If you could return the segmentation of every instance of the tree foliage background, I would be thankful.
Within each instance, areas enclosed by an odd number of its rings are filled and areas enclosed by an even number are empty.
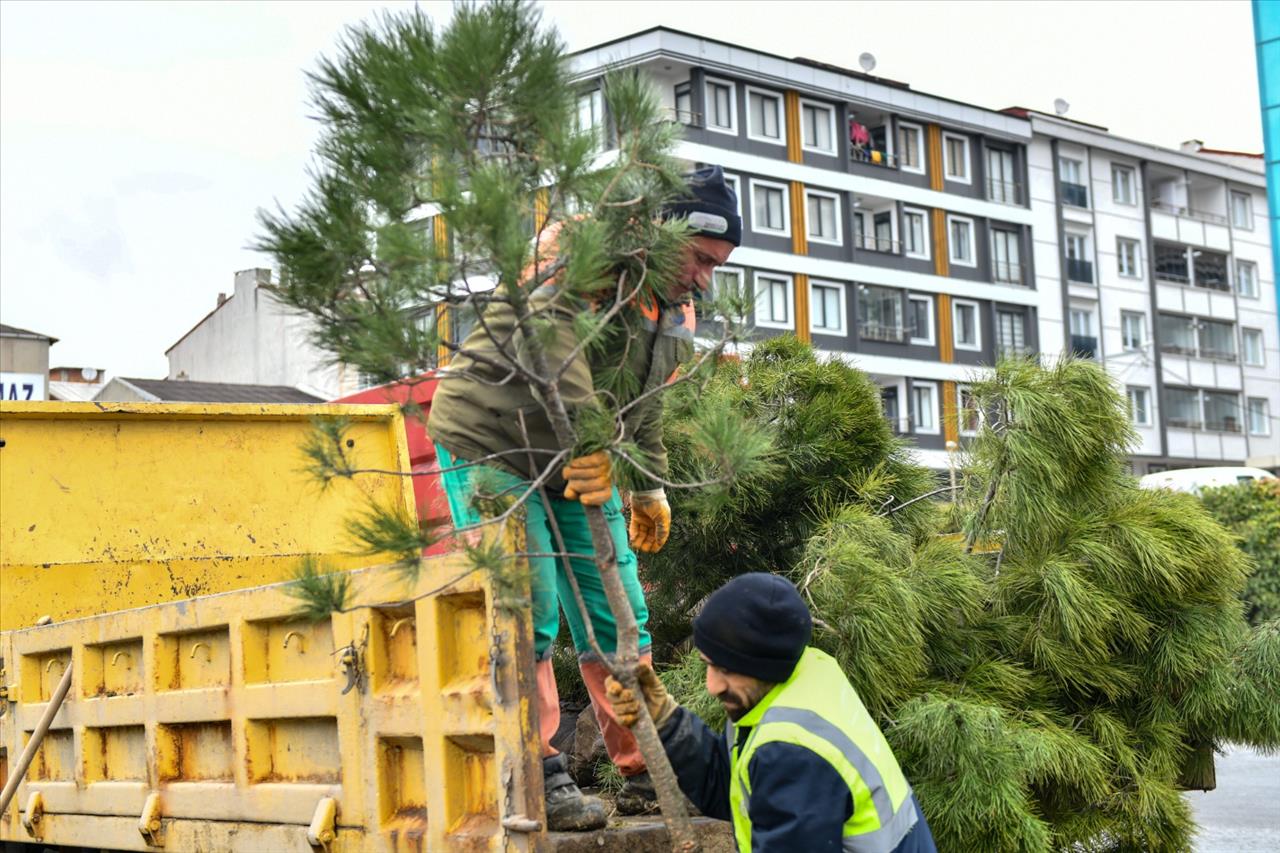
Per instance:
[[[1247,617],[1255,625],[1280,618],[1280,481],[1259,481],[1203,490],[1200,495],[1205,506],[1217,520],[1238,537],[1239,546],[1252,563],[1243,593]]]
[[[880,413],[878,390],[865,375],[790,338],[760,343],[742,363],[727,366],[708,389],[709,400],[744,411],[775,434],[780,470],[737,482],[723,502],[682,495],[676,509],[677,526],[667,549],[644,559],[673,691],[714,721],[719,714],[703,690],[700,664],[682,643],[702,595],[742,571],[773,570],[791,578],[807,598],[817,620],[814,643],[835,655],[884,731],[921,799],[942,850],[1188,850],[1193,826],[1180,787],[1206,783],[1211,750],[1230,738],[1270,749],[1280,746],[1280,624],[1248,628],[1238,598],[1248,566],[1229,535],[1192,496],[1140,490],[1122,465],[1131,436],[1125,405],[1096,364],[1068,360],[1048,369],[1027,361],[1008,361],[972,390],[985,422],[968,451],[954,504],[914,499],[937,487],[933,475],[911,464]],[[689,408],[669,410],[668,437],[676,470],[690,463],[680,449]]]

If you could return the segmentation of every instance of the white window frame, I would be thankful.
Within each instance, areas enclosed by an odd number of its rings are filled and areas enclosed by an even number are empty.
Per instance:
[[[1149,342],[1148,316],[1146,312],[1122,310],[1120,328],[1121,328],[1122,348],[1124,352],[1139,352],[1144,351]],[[1140,338],[1136,347],[1131,346],[1127,339],[1126,322],[1126,316],[1140,318]]]
[[[909,343],[916,345],[934,346],[936,342],[936,336],[935,297],[927,294],[908,294],[908,307],[914,302],[923,302],[927,305],[928,325],[928,335],[923,337],[917,336],[913,331],[909,332]]]
[[[737,202],[737,212],[740,219],[742,218],[743,206],[742,182],[739,175],[728,173],[724,173],[724,177],[726,184],[732,185]]]
[[[603,90],[599,87],[578,93],[575,99],[575,123],[577,131],[581,133],[591,132],[595,139],[597,148],[603,147],[604,111]],[[590,127],[583,127],[580,122],[581,116],[581,105],[585,98],[590,104],[593,121]]]
[[[1064,258],[1086,261],[1090,260],[1090,253],[1089,238],[1088,234],[1074,231],[1065,231],[1063,243]],[[1080,251],[1080,256],[1074,259],[1068,251],[1068,247],[1072,245],[1077,239],[1079,241]]]
[[[832,336],[846,336],[848,332],[847,313],[848,309],[846,292],[848,288],[842,283],[830,280],[815,280],[811,279],[809,285],[810,290],[809,299],[812,307],[814,291],[819,287],[836,290],[838,294],[839,329],[832,329],[815,325],[813,321],[813,312],[811,306],[809,311],[810,321],[810,333]]]
[[[1269,410],[1269,400],[1264,397],[1245,397],[1244,417],[1246,422],[1245,427],[1248,435],[1265,437],[1272,435],[1271,418]],[[1253,431],[1253,417],[1250,404],[1255,401],[1262,402],[1262,422],[1264,430],[1260,432]]]
[[[939,384],[935,381],[929,381],[913,380],[909,402],[909,419],[915,434],[936,435],[941,433],[941,425],[939,391]],[[930,389],[932,427],[928,429],[921,428],[917,417],[916,402],[916,390],[923,388]]]
[[[1142,278],[1141,254],[1141,244],[1139,240],[1130,237],[1116,236],[1117,272],[1119,276],[1127,278]],[[1132,271],[1126,273],[1122,264],[1124,253],[1123,249],[1126,244],[1133,246],[1133,266]]]
[[[1078,185],[1084,185],[1082,176],[1084,163],[1076,158],[1060,155],[1059,160],[1060,180],[1065,183],[1070,183]],[[1067,180],[1065,163],[1072,163],[1075,167],[1075,176],[1077,180]]]
[[[906,207],[902,208],[902,232],[900,236],[904,257],[926,260],[931,260],[931,243],[929,231],[929,217],[927,211],[921,208]],[[907,215],[920,215],[922,222],[922,235],[923,253],[912,253],[907,250],[907,237],[906,219]]]
[[[1241,297],[1245,298],[1256,299],[1260,299],[1260,291],[1258,273],[1258,263],[1243,259],[1235,259],[1236,294]],[[1247,293],[1243,292],[1240,288],[1240,270],[1242,266],[1246,266],[1252,269],[1251,281],[1252,285],[1251,292]]]
[[[710,293],[713,299],[718,299],[722,295],[717,285],[716,278],[717,274],[723,273],[736,276],[738,283],[739,294],[743,293],[745,278],[744,270],[740,267],[723,266],[714,268],[712,273],[711,282]],[[717,311],[713,319],[720,320],[726,319]]]
[[[1247,366],[1254,367],[1265,367],[1266,362],[1265,349],[1265,337],[1262,329],[1254,328],[1240,327],[1241,340],[1240,343],[1240,353],[1241,363]],[[1256,334],[1259,345],[1258,352],[1261,360],[1255,362],[1247,360],[1248,352],[1245,342],[1247,332]]]
[[[800,130],[802,150],[836,157],[838,150],[838,140],[836,122],[836,111],[831,105],[820,102],[801,98],[799,102],[800,106],[800,120],[801,126]],[[832,148],[828,149],[809,145],[804,142],[804,116],[803,111],[806,106],[827,111]]]
[[[1251,193],[1235,190],[1230,190],[1229,197],[1230,208],[1229,212],[1232,227],[1239,230],[1250,231],[1254,230],[1253,198]],[[1245,208],[1246,224],[1237,224],[1235,214],[1235,202],[1236,198],[1242,198],[1246,200]]]
[[[1136,179],[1136,172],[1133,167],[1112,162],[1111,167],[1112,188],[1113,192],[1112,197],[1115,204],[1126,206],[1138,206]],[[1129,179],[1128,185],[1130,198],[1126,200],[1119,197],[1117,190],[1118,184],[1115,177],[1119,173],[1124,173],[1128,175]]]
[[[955,349],[976,352],[982,350],[981,305],[976,301],[952,298],[951,302],[952,308],[952,331],[953,345]],[[972,308],[974,313],[974,333],[975,341],[971,344],[966,344],[959,341],[957,332],[958,328],[957,316],[960,306]]]
[[[916,123],[899,121],[895,124],[894,139],[895,148],[897,147],[899,132],[904,128],[910,128],[916,130],[917,136],[916,154],[918,154],[919,168],[906,167],[900,151],[896,152],[898,156],[898,161],[900,170],[907,173],[920,174],[926,174],[926,151],[924,130],[922,126]]]
[[[761,328],[793,330],[795,326],[795,298],[794,277],[789,274],[764,271],[755,271],[753,275],[752,282],[755,299],[755,326]],[[788,322],[782,324],[772,320],[760,320],[760,301],[759,296],[761,287],[760,278],[785,281],[786,285],[788,314]]]
[[[751,178],[749,182],[751,192],[752,208],[751,226],[752,230],[758,233],[774,236],[791,237],[790,204],[789,195],[791,189],[788,185],[766,180]],[[784,225],[782,231],[760,226],[758,220],[754,203],[757,187],[763,187],[780,190],[783,195],[783,203],[782,208]]]
[[[785,147],[787,143],[786,113],[784,94],[763,88],[746,85],[744,89],[744,102],[747,113],[746,127],[747,131],[747,138],[756,141]],[[777,117],[779,136],[776,138],[755,134],[752,124],[751,105],[750,101],[752,94],[756,94],[772,98],[777,102]]]
[[[972,173],[971,148],[969,138],[961,134],[950,132],[942,132],[942,143],[944,166],[944,180],[959,184],[972,185]],[[957,140],[963,143],[964,151],[964,174],[961,178],[953,175],[951,169],[952,165],[950,155],[950,149],[947,143],[951,140]]]
[[[963,398],[966,393],[972,394],[972,387],[967,384],[956,384],[956,407],[957,429],[959,436],[975,437],[985,422],[985,413],[979,408],[974,408],[977,418],[977,429],[965,429],[965,424]]]
[[[1131,423],[1136,426],[1149,427],[1153,425],[1151,404],[1152,398],[1151,389],[1147,386],[1126,386],[1126,400],[1129,405],[1129,411]],[[1140,421],[1137,417],[1137,409],[1133,403],[1133,396],[1135,392],[1139,392],[1145,396],[1144,419]]]
[[[1095,312],[1092,307],[1071,305],[1068,311],[1068,329],[1070,334],[1077,335],[1084,337],[1097,337],[1094,328]],[[1086,331],[1082,332],[1076,331],[1074,327],[1077,316],[1085,318]]]
[[[949,262],[955,265],[973,268],[977,267],[977,246],[975,221],[969,217],[947,214],[946,219]],[[967,225],[969,232],[969,245],[971,257],[968,261],[956,257],[952,237],[952,226],[957,223]]]
[[[736,110],[736,84],[728,80],[709,76],[704,79],[704,109],[709,103],[708,95],[711,84],[729,87],[729,108],[730,126],[726,128],[717,126],[710,123],[710,108],[705,109],[704,126],[710,131],[733,136],[738,136],[738,124]]]
[[[806,232],[808,242],[812,242],[838,246],[843,244],[842,236],[843,230],[841,196],[837,193],[816,189],[804,188],[805,204]],[[830,199],[834,204],[834,228],[835,232],[834,239],[830,239],[816,236],[812,233],[809,218],[808,203],[810,195]]]

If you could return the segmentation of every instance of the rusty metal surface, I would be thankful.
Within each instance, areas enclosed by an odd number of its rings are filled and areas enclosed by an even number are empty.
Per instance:
[[[603,830],[585,833],[548,833],[547,838],[547,850],[551,853],[597,853],[604,850],[613,853],[669,853],[671,846],[665,826],[658,817],[618,818]],[[732,853],[736,852],[731,823],[703,817],[693,819],[694,828],[704,853]]]

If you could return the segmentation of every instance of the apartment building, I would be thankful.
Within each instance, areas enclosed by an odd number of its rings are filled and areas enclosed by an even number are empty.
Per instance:
[[[949,466],[949,450],[978,426],[964,384],[1005,353],[1098,357],[1126,390],[1141,439],[1134,458],[1136,474],[1166,467],[1234,463],[1278,453],[1274,414],[1280,411],[1280,358],[1262,175],[1230,162],[1120,140],[1103,129],[1020,110],[996,111],[913,90],[906,84],[801,58],[788,59],[660,26],[581,51],[573,56],[581,120],[610,134],[600,86],[607,70],[639,65],[655,79],[671,117],[686,129],[676,153],[693,163],[720,163],[738,190],[744,241],[716,280],[755,290],[755,336],[791,333],[868,372],[881,386],[885,413],[896,431],[911,438],[919,462],[940,470]]]

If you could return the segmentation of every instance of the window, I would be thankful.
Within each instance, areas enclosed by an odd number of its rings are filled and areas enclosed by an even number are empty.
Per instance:
[[[1236,191],[1231,191],[1231,220],[1233,227],[1245,230],[1253,230],[1252,196],[1248,193]]]
[[[1230,285],[1227,278],[1227,255],[1200,249],[1192,249],[1194,284],[1198,287],[1226,292],[1230,292]]]
[[[576,128],[579,132],[591,132],[597,149],[602,147],[603,135],[601,131],[603,126],[603,109],[602,92],[599,88],[579,95],[576,103],[577,107]]]
[[[724,179],[727,186],[733,191],[737,204],[737,212],[741,218],[742,213],[742,195],[740,187],[740,180],[736,175],[724,174]]]
[[[954,134],[942,133],[945,162],[944,174],[947,180],[967,184],[971,183],[969,152],[969,141],[967,137]]]
[[[810,286],[810,328],[813,333],[841,335],[846,334],[844,300],[845,286],[836,283],[812,282]]]
[[[908,328],[910,335],[910,342],[914,344],[932,346],[935,342],[934,332],[933,311],[934,300],[932,296],[920,295],[910,295],[908,299]]]
[[[740,297],[743,293],[743,273],[741,269],[726,267],[715,268],[712,276],[711,291],[709,295],[713,300],[728,297]],[[701,307],[706,302],[696,301],[694,306]],[[704,312],[703,316],[709,319],[716,319]],[[745,318],[734,318],[741,320]]]
[[[867,247],[875,251],[892,253],[896,254],[899,250],[899,246],[895,242],[893,235],[893,218],[891,213],[887,212],[874,214],[874,244]]]
[[[898,387],[881,387],[882,414],[889,423],[892,430],[896,433],[901,432],[902,426],[899,422],[898,393]]]
[[[1160,243],[1154,243],[1154,266],[1156,278],[1177,283],[1188,284],[1190,280],[1186,249],[1182,246]]]
[[[1060,161],[1061,180],[1066,183],[1081,185],[1081,169],[1082,163],[1079,161],[1063,157]]]
[[[1158,340],[1162,352],[1194,356],[1197,352],[1195,326],[1189,317],[1161,314],[1158,317]]]
[[[1080,161],[1067,158],[1059,158],[1060,174],[1060,193],[1063,204],[1086,209],[1089,205],[1088,198],[1088,189],[1081,181],[1082,165]]]
[[[897,152],[900,168],[904,171],[922,174],[925,172],[924,161],[924,141],[921,126],[899,122],[897,138]]]
[[[996,333],[997,356],[1017,356],[1025,354],[1027,350],[1025,342],[1025,315],[1020,312],[997,310],[996,315],[997,328]]]
[[[906,256],[928,260],[930,256],[928,242],[928,236],[926,214],[922,210],[904,209],[903,216],[904,248]]]
[[[696,125],[697,123],[693,114],[691,89],[689,83],[684,83],[675,87],[674,98],[675,121],[689,125]]]
[[[988,200],[1009,204],[1020,204],[1017,179],[1015,173],[1013,152],[997,149],[987,149]]]
[[[1236,285],[1237,293],[1241,296],[1252,298],[1258,298],[1259,294],[1258,288],[1257,265],[1253,262],[1241,260],[1236,260]]]
[[[1117,239],[1117,261],[1118,273],[1125,277],[1140,277],[1138,258],[1138,241],[1121,237]]]
[[[1236,354],[1234,326],[1232,323],[1208,320],[1198,320],[1199,330],[1198,340],[1200,357],[1232,361],[1236,360]]]
[[[991,254],[993,277],[994,281],[1003,283],[1022,284],[1024,279],[1020,262],[1020,235],[1013,231],[993,229],[991,233]]]
[[[1082,261],[1087,259],[1086,236],[1081,234],[1067,233],[1065,237],[1066,257],[1070,260],[1078,260]]]
[[[837,245],[841,244],[841,222],[839,197],[834,194],[811,190],[805,190],[808,236],[811,241]]]
[[[1071,334],[1074,336],[1092,336],[1093,332],[1093,313],[1091,309],[1071,308],[1069,320]]]
[[[1242,336],[1242,353],[1244,364],[1251,366],[1264,366],[1264,354],[1263,335],[1261,330],[1244,328],[1241,332]]]
[[[1169,426],[1196,429],[1201,425],[1199,393],[1195,389],[1166,388],[1163,397],[1163,404],[1166,410],[1166,418]]]
[[[748,118],[747,134],[750,139],[778,144],[785,144],[782,114],[782,98],[778,95],[746,87]]]
[[[959,431],[961,435],[975,435],[979,429],[983,420],[982,413],[978,407],[971,388],[966,385],[960,385],[957,389]]]
[[[853,210],[851,216],[851,224],[852,228],[853,244],[856,249],[874,249],[874,244],[868,241],[867,237],[866,218],[866,213],[858,210]]]
[[[1127,390],[1127,395],[1131,422],[1138,426],[1151,426],[1150,393],[1148,388],[1130,386]]]
[[[756,231],[790,237],[789,207],[786,200],[788,190],[784,185],[761,182],[753,179],[750,183],[753,202],[753,215],[752,228]]]
[[[951,262],[963,266],[976,266],[976,260],[974,248],[974,225],[973,220],[949,215],[947,218],[949,239],[948,244]]]
[[[978,303],[959,300],[952,301],[954,345],[956,349],[976,351],[981,349],[981,334]]]
[[[789,276],[771,274],[757,273],[755,277],[755,301],[756,325],[761,327],[787,329],[792,328],[793,300],[792,281]]]
[[[1118,204],[1129,205],[1136,205],[1135,180],[1134,171],[1131,167],[1112,164],[1111,171],[1113,195],[1113,201]]]
[[[1204,407],[1204,429],[1227,432],[1241,432],[1239,396],[1234,392],[1208,391],[1202,391]]]
[[[859,334],[862,339],[895,343],[903,343],[906,338],[903,314],[903,303],[901,291],[889,288],[866,285],[858,285],[858,304]]]
[[[912,386],[912,417],[916,433],[938,434],[939,430],[937,414],[937,383],[916,381]]]
[[[1146,313],[1122,311],[1121,317],[1122,344],[1125,351],[1142,351],[1145,346],[1147,337],[1146,318]]]
[[[1262,398],[1248,398],[1247,403],[1248,430],[1250,435],[1264,436],[1271,435],[1268,399]]]
[[[732,83],[707,77],[705,85],[706,125],[709,130],[736,135],[737,131],[736,116],[735,89]]]
[[[835,154],[835,112],[831,107],[807,101],[801,101],[802,147],[807,150],[828,154]]]

